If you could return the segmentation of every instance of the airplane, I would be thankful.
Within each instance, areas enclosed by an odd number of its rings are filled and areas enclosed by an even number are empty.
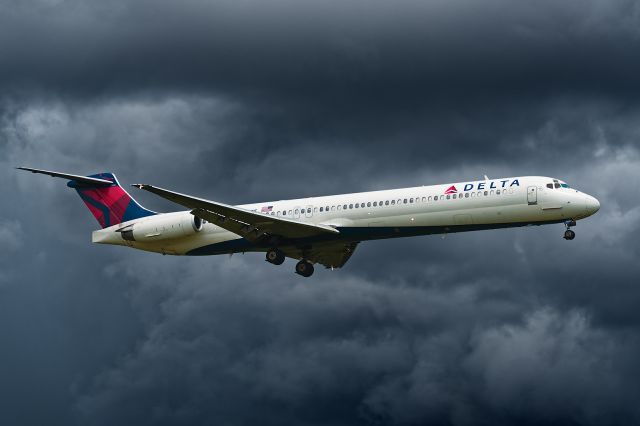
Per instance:
[[[287,257],[298,260],[294,271],[305,278],[313,275],[315,263],[333,269],[344,266],[360,242],[381,239],[563,223],[565,227],[564,240],[574,240],[576,221],[591,216],[599,210],[600,204],[596,198],[572,188],[562,180],[540,176],[527,176],[490,179],[485,175],[483,180],[276,201],[247,204],[235,206],[180,193],[147,184],[136,184],[131,186],[153,193],[190,210],[167,213],[156,213],[143,207],[121,186],[113,173],[107,172],[84,176],[18,166],[22,170],[68,179],[67,186],[76,190],[103,229],[92,232],[92,243],[120,245],[165,255],[201,256],[250,252],[266,252],[266,261],[276,265],[282,264]]]

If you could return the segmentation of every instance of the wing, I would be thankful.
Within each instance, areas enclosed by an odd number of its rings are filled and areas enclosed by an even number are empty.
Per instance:
[[[241,208],[191,196],[171,191],[150,185],[137,184],[132,186],[151,192],[176,203],[192,209],[191,213],[199,217],[217,225],[250,241],[261,241],[271,236],[294,240],[302,238],[321,236],[338,235],[339,231],[332,227],[326,225],[312,224],[251,211]]]
[[[303,253],[299,250],[293,247],[289,248],[285,247],[281,248],[287,257],[300,259],[304,258],[314,263],[319,263],[328,268],[340,268],[349,260],[359,243],[347,241],[333,241],[324,243],[314,244],[311,249]]]

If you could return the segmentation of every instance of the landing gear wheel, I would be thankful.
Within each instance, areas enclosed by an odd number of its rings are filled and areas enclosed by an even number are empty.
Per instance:
[[[301,260],[296,264],[295,271],[298,274],[304,277],[309,277],[313,274],[314,270],[314,265],[306,260]]]
[[[575,237],[575,232],[570,229],[571,227],[576,226],[576,221],[572,219],[569,219],[564,222],[566,229],[566,230],[563,237],[565,240],[573,240]]]
[[[285,258],[285,256],[283,252],[277,249],[271,249],[267,251],[265,260],[275,265],[280,265],[284,262]]]

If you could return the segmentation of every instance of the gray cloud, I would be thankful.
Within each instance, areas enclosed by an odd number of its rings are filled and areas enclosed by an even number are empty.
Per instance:
[[[0,399],[2,424],[41,424],[55,418],[61,424],[480,424],[627,424],[637,422],[638,293],[640,218],[640,110],[637,99],[639,7],[634,1],[542,2],[530,5],[494,0],[480,4],[469,1],[443,2],[112,2],[104,4],[71,1],[5,2],[0,5],[0,154],[0,246],[0,338],[7,349],[0,353]],[[562,226],[542,227],[364,243],[342,271],[318,271],[311,281],[297,279],[288,263],[276,269],[254,254],[195,259],[163,257],[114,247],[90,246],[89,233],[97,226],[76,195],[60,181],[14,171],[20,164],[87,174],[113,170],[124,183],[146,182],[232,203],[447,182],[490,176],[539,174],[559,177],[602,200],[601,212],[578,225],[575,242],[561,240]],[[146,206],[164,212],[176,207],[148,194],[132,193]]]

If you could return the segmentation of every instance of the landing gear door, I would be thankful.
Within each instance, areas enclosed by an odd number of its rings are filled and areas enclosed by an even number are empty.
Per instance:
[[[529,186],[527,189],[527,199],[528,205],[536,205],[537,203],[537,187],[535,186]]]

